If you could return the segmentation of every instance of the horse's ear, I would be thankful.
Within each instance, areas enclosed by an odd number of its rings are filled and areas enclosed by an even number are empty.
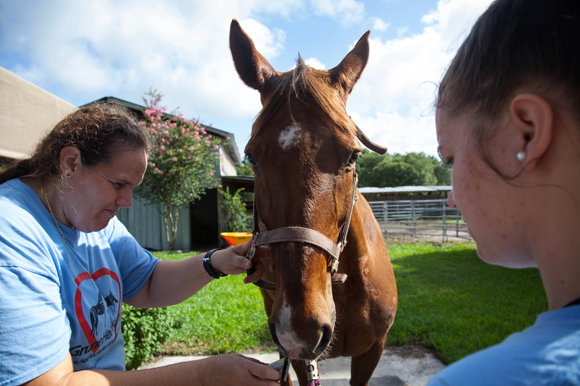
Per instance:
[[[355,46],[346,56],[339,65],[330,70],[329,70],[333,84],[334,84],[343,88],[345,92],[345,97],[348,97],[354,86],[360,77],[368,61],[369,53],[369,43],[368,39],[370,34],[370,29],[361,37]]]
[[[256,89],[262,93],[268,81],[273,77],[277,77],[277,73],[267,60],[257,51],[250,37],[245,33],[236,19],[231,21],[229,43],[235,67],[238,73],[243,82],[250,87]]]

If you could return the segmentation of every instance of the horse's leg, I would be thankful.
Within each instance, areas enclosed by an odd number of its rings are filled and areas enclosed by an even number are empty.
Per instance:
[[[350,386],[367,386],[370,379],[375,369],[381,358],[386,340],[386,335],[382,339],[374,343],[368,351],[359,355],[353,356],[351,362],[351,375]]]

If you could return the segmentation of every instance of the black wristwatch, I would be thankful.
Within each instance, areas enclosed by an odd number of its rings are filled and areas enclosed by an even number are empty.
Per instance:
[[[213,278],[215,279],[219,279],[220,277],[227,276],[227,274],[223,273],[219,273],[214,270],[211,264],[211,255],[218,250],[220,249],[216,248],[211,250],[207,252],[203,259],[203,264],[204,268],[209,275]]]

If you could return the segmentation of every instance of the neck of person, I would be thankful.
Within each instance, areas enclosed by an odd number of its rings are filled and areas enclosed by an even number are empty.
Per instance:
[[[554,231],[546,233],[540,240],[544,240],[551,239],[537,248],[536,259],[547,296],[550,311],[562,308],[580,298],[580,255],[580,225],[576,223],[576,226],[571,226],[566,229],[560,228],[558,234]],[[580,218],[580,214],[576,214],[577,219]]]
[[[47,210],[61,223],[68,227],[72,227],[65,215],[63,209],[62,194],[63,188],[58,181],[50,180],[42,184],[38,178],[28,176],[19,178],[22,182],[32,188],[36,193]]]
[[[580,127],[575,118],[563,114],[556,122],[556,128],[553,132],[550,147],[536,163],[534,172],[538,177],[530,183],[526,189],[530,193],[527,197],[532,205],[525,226],[528,231],[528,243],[531,249],[531,253],[539,269],[547,296],[550,310],[560,309],[580,298],[580,181],[578,177],[580,173]]]
[[[529,238],[530,251],[539,269],[547,296],[550,310],[554,310],[564,307],[580,297],[580,186],[575,186],[575,179],[559,177],[553,184],[539,184],[535,189],[535,210],[529,219],[527,226]],[[554,172],[553,177],[559,172]]]

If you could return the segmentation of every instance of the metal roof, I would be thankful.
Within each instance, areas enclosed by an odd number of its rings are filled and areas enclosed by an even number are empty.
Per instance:
[[[452,186],[401,186],[399,187],[367,187],[359,188],[360,194],[378,194],[401,193],[407,193],[430,192],[452,191]]]

